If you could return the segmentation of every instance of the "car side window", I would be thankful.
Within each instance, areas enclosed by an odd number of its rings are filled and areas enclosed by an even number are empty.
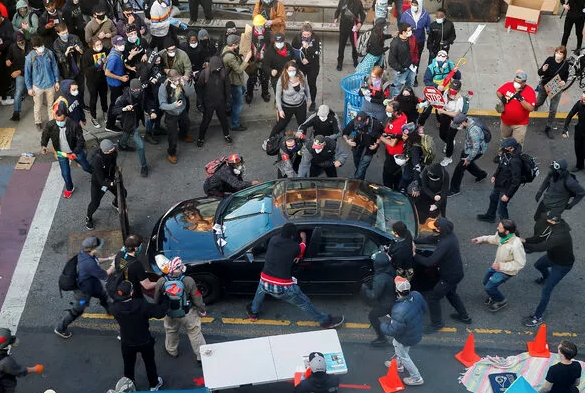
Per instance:
[[[371,249],[377,249],[377,245],[363,233],[350,228],[321,228],[321,236],[317,252],[315,257],[346,257],[371,255]]]

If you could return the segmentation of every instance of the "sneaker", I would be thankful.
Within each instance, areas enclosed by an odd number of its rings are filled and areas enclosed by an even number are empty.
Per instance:
[[[203,147],[205,141],[203,140],[205,139],[198,139],[196,144],[198,148],[199,147]]]
[[[308,110],[310,111],[308,112],[315,112],[316,108],[316,105],[313,101],[310,105]]]
[[[338,63],[336,67],[337,72],[338,71],[342,71],[342,64],[340,63]]]
[[[374,340],[373,340],[370,342],[371,346],[376,347],[383,347],[387,345],[388,343],[386,339],[387,338],[381,337],[383,338],[377,338]]]
[[[484,300],[484,305],[489,306],[491,306],[494,302],[494,301],[491,297],[487,297],[485,301]]]
[[[116,133],[121,133],[124,131],[121,128],[116,125],[115,125],[112,127],[110,127],[106,125],[105,130],[109,132]]]
[[[86,217],[86,228],[89,230],[93,230],[95,227],[92,219],[88,217]]]
[[[539,285],[543,285],[544,284],[546,279],[545,278],[541,276],[542,277],[537,278],[534,282]]]
[[[240,125],[236,127],[232,127],[232,130],[235,131],[243,131],[247,130],[247,127],[243,125],[240,124]]]
[[[444,157],[440,164],[441,166],[445,167],[452,163],[453,162],[452,158],[448,157]]]
[[[478,214],[477,217],[477,219],[484,222],[495,223],[495,218],[494,216],[490,216],[486,214]]]
[[[168,161],[172,164],[176,164],[178,161],[178,159],[176,155],[168,155]]]
[[[43,130],[42,124],[41,123],[37,123],[35,124],[37,131],[42,132]]]
[[[424,381],[422,377],[420,377],[417,379],[415,379],[411,377],[404,377],[403,380],[404,384],[411,386],[416,386],[424,384]]]
[[[90,119],[92,120],[90,120],[94,128],[99,128],[97,129],[101,128],[101,125],[97,119],[93,118]]]
[[[246,307],[246,310],[248,318],[251,322],[256,322],[258,319],[258,313],[256,313],[252,312],[252,304],[248,304]]]
[[[268,139],[265,139],[262,144],[262,146],[261,146],[264,151],[266,151],[267,147]]]
[[[506,300],[504,300],[499,302],[495,302],[489,306],[489,311],[494,312],[496,312],[508,305]]]
[[[452,313],[454,314],[450,314],[450,317],[455,320],[461,322],[465,324],[471,324],[472,322],[472,321],[471,317],[467,316],[465,318],[460,315],[457,313]]]
[[[191,18],[188,22],[188,25],[191,26],[195,25],[197,23],[196,20],[192,19]]]
[[[325,322],[320,324],[321,329],[329,329],[336,328],[340,326],[344,323],[344,317],[342,314],[341,316],[331,317],[330,316],[329,320]]]
[[[148,166],[145,166],[141,168],[141,172],[140,173],[141,177],[146,178],[148,175]]]
[[[549,139],[554,139],[554,134],[553,136],[551,127],[547,127],[549,126],[545,127],[545,131],[544,131],[546,135],[548,138]]]
[[[63,194],[63,197],[67,199],[70,198],[73,193],[75,189],[73,186],[72,190],[65,190]]]
[[[397,365],[397,370],[399,373],[404,372],[404,366],[402,365]],[[391,360],[388,360],[384,362],[385,367],[388,368],[391,366]]]
[[[230,146],[233,144],[233,139],[228,135],[229,136],[224,136],[224,139],[227,145]]]
[[[446,143],[445,146],[443,148],[442,153],[445,154],[447,149]]]
[[[124,151],[133,152],[136,150],[133,146],[127,145],[129,144],[124,145],[119,142],[118,143],[118,150],[120,151]]]
[[[460,194],[462,192],[458,191],[454,191],[450,190],[447,195],[447,197],[452,197]]]
[[[119,213],[120,211],[118,206],[116,202],[116,200],[114,200],[111,202],[111,206]]]
[[[150,390],[151,391],[159,391],[163,384],[164,383],[162,377],[159,376],[158,379],[157,385],[155,387],[151,387]]]
[[[247,104],[251,104],[252,100],[253,100],[253,96],[247,95],[246,93],[245,97],[245,101]]]
[[[265,102],[269,102],[271,98],[271,96],[270,92],[263,92],[265,93],[261,93],[263,94],[261,95],[264,101]]]
[[[1,100],[0,102],[1,104],[6,106],[11,105],[15,104],[14,103],[14,99],[10,98],[5,99],[7,100]]]
[[[414,87],[418,87],[418,81],[415,77],[415,80],[413,86]]]
[[[535,317],[537,316],[531,315],[523,320],[523,322],[524,326],[529,327],[535,327],[541,325],[543,322],[542,317],[540,318]]]
[[[54,331],[54,333],[61,337],[61,338],[66,339],[70,338],[72,335],[72,333],[66,330],[64,331],[60,330],[57,328],[55,328]]]

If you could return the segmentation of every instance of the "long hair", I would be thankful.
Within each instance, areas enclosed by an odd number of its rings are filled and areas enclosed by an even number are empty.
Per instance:
[[[288,86],[290,78],[288,74],[288,68],[293,66],[296,70],[296,75],[300,81],[300,85],[304,88],[306,82],[305,81],[304,76],[300,70],[299,66],[295,60],[290,60],[285,64],[283,69],[281,73],[281,81],[283,90],[288,89]]]

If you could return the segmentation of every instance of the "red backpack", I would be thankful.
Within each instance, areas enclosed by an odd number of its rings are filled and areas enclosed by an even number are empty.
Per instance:
[[[227,162],[227,157],[225,156],[220,157],[222,158],[217,158],[211,161],[205,165],[206,176],[209,178],[210,177],[223,165]]]

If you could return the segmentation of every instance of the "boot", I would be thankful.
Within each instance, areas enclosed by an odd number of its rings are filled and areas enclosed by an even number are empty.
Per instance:
[[[264,101],[265,102],[269,102],[271,98],[271,95],[269,91],[263,91],[261,95]]]
[[[251,104],[252,100],[253,100],[253,96],[248,94],[246,94],[245,97],[245,101],[247,104]]]
[[[549,140],[550,139],[554,139],[554,134],[553,136],[551,127],[547,126],[545,128],[545,133]]]
[[[20,112],[16,111],[14,111],[11,118],[9,119],[12,121],[19,121],[20,119]]]
[[[416,76],[414,82],[413,87],[418,87],[418,80]]]
[[[338,71],[342,71],[342,62],[338,61],[336,69]]]

